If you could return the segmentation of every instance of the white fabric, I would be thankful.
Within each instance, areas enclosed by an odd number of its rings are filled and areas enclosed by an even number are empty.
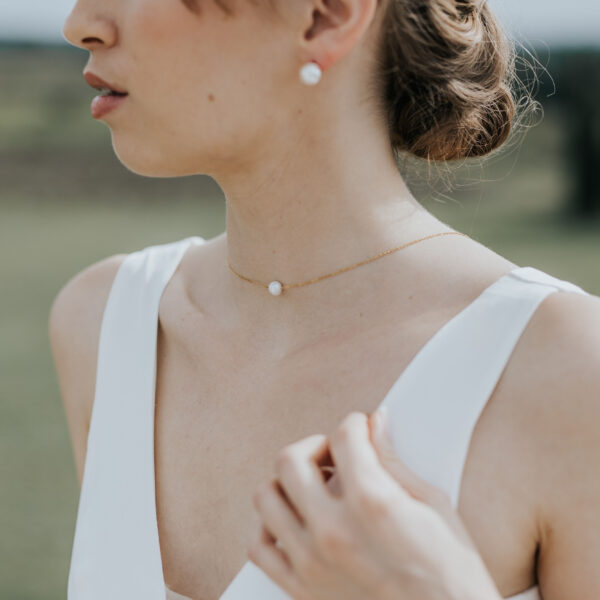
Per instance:
[[[165,584],[159,543],[156,509],[154,464],[154,417],[158,307],[164,289],[190,245],[204,243],[204,238],[193,236],[174,242],[145,248],[127,255],[116,274],[103,316],[100,337],[95,394],[68,581],[68,600],[166,600],[188,600],[170,589]],[[540,302],[552,292],[561,291],[589,294],[584,289],[531,267],[517,267],[493,283],[474,301],[439,330],[417,354],[381,401],[389,407],[395,448],[408,467],[448,493],[455,507],[458,503],[461,478],[473,429],[521,334]],[[219,600],[289,600],[289,596],[248,560]],[[508,600],[540,600],[539,588],[535,586]]]

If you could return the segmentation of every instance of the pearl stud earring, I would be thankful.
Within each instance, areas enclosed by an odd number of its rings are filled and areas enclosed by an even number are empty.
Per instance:
[[[305,63],[300,70],[300,78],[303,83],[307,85],[316,85],[320,81],[322,74],[322,69],[315,61],[310,61]]]

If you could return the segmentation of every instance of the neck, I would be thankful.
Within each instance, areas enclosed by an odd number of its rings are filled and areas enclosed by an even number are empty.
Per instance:
[[[417,214],[425,212],[411,194],[400,175],[390,150],[382,136],[375,136],[372,127],[360,127],[360,120],[353,132],[355,140],[349,140],[350,132],[343,130],[336,133],[331,126],[302,146],[290,142],[289,135],[284,147],[289,148],[288,153],[271,153],[263,148],[255,153],[259,157],[251,166],[217,178],[226,195],[226,252],[233,269],[243,276],[267,284],[275,280],[287,284],[303,282],[350,265],[411,240],[406,224]],[[243,281],[227,270],[232,294],[251,295],[269,294],[266,290]],[[324,282],[319,282],[306,287],[324,286]]]

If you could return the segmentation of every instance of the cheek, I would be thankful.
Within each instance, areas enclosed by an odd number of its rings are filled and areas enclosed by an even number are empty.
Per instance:
[[[188,11],[181,0],[132,0],[126,3],[126,17],[125,22],[128,28],[141,37],[141,35],[160,46],[179,34],[183,34],[186,28],[191,30],[194,24],[197,28],[199,18]]]
[[[128,7],[126,20],[124,19],[122,31],[123,42],[133,60],[135,69],[145,73],[149,71],[157,75],[165,71],[164,66],[177,67],[185,56],[185,46],[192,37],[192,25],[189,17],[184,18],[188,13],[181,8],[179,0],[137,0]]]
[[[127,120],[119,123],[115,117],[114,147],[121,160],[137,172],[151,174],[158,165],[174,175],[178,168],[183,175],[209,160],[219,160],[247,144],[252,144],[257,135],[264,136],[268,125],[260,122],[274,111],[269,104],[276,95],[278,74],[274,76],[274,66],[269,47],[256,43],[258,22],[224,20],[221,14],[203,4],[201,16],[190,13],[180,0],[130,0],[124,3],[127,13],[122,22],[122,40],[128,61],[125,78],[132,93],[131,111]],[[281,44],[272,43],[278,47],[275,56],[281,55]]]
[[[200,102],[208,106],[210,93],[214,98],[220,95],[218,90],[223,70],[227,68],[226,58],[217,44],[219,39],[226,39],[225,29],[212,12],[204,9],[201,16],[191,13],[180,0],[136,0],[129,5],[123,33],[124,41],[131,62],[129,66],[132,88],[138,89],[142,96],[141,100],[147,107],[174,106],[196,105]]]

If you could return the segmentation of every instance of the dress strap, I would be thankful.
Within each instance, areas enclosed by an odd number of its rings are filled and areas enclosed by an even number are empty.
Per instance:
[[[551,293],[561,291],[588,294],[585,290],[568,281],[561,280],[533,267],[517,267],[492,284],[477,299],[442,328],[420,352],[396,382],[382,403],[389,407],[393,445],[401,459],[416,473],[448,494],[454,508],[457,508],[463,471],[474,428],[504,369],[516,344],[539,304]]]
[[[92,410],[68,583],[68,600],[128,600],[135,597],[150,600],[166,600],[156,522],[154,474],[154,414],[155,366],[159,302],[165,287],[190,244],[204,242],[203,238],[192,236],[172,243],[147,247],[127,255],[121,264],[114,279],[104,312],[100,333],[94,403]]]
[[[588,294],[585,290],[569,282],[558,279],[532,267],[518,267],[495,282],[464,310],[439,330],[421,350],[397,380],[381,403],[389,408],[393,442],[396,452],[415,472],[450,495],[453,505],[457,508],[460,484],[468,447],[476,423],[520,336],[536,309],[544,298],[558,290]],[[219,600],[238,600],[257,597],[266,600],[285,600],[289,597],[257,566],[248,560],[222,595]],[[539,588],[535,586],[523,594],[515,596],[510,600],[538,600]]]

